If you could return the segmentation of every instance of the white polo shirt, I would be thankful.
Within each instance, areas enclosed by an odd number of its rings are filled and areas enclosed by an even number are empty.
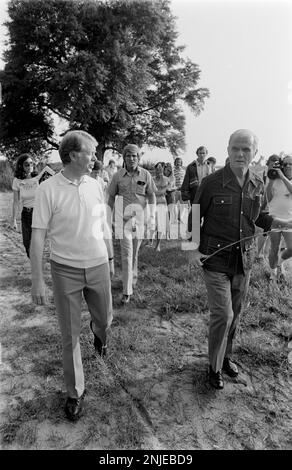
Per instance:
[[[108,253],[103,237],[103,229],[106,222],[106,216],[103,189],[98,181],[88,176],[84,176],[80,183],[76,184],[64,177],[62,171],[42,183],[36,190],[32,224],[32,228],[47,229],[51,247],[51,259],[56,262],[78,268],[87,268],[100,265],[108,262]]]

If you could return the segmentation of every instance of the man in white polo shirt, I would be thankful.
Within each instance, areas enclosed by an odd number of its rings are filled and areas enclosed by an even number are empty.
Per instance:
[[[106,219],[103,190],[99,182],[89,176],[96,160],[95,153],[97,142],[92,136],[83,131],[70,131],[64,137],[59,148],[59,153],[65,169],[41,184],[36,193],[32,225],[31,259],[32,269],[32,299],[37,304],[44,304],[46,300],[42,268],[42,255],[47,230],[51,246],[51,270],[53,285],[54,299],[62,335],[64,376],[68,396],[65,407],[66,417],[75,422],[81,414],[85,392],[84,379],[79,340],[81,323],[81,303],[83,294],[91,316],[90,326],[94,336],[94,345],[96,352],[103,357],[106,351],[106,334],[112,320],[112,302],[110,277],[113,273],[113,252],[111,234]]]

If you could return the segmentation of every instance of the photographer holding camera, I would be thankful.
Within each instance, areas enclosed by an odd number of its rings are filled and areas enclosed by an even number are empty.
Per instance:
[[[272,217],[276,217],[288,222],[292,220],[292,155],[287,155],[282,160],[280,159],[274,163],[273,167],[269,169],[267,174],[269,181],[266,190],[266,196],[269,213]],[[269,263],[272,270],[272,274],[271,278],[275,280],[283,278],[284,276],[282,262],[292,257],[292,231],[284,228],[282,231],[270,233],[271,246],[269,256]],[[286,248],[279,257],[279,251],[281,239],[282,234],[285,241]]]

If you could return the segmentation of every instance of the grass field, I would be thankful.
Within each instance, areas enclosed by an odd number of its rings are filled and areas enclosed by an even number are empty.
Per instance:
[[[188,252],[181,251],[179,241],[163,241],[161,253],[145,247],[141,249],[139,279],[132,301],[127,308],[121,307],[121,265],[119,245],[115,242],[115,260],[116,274],[112,284],[114,304],[114,318],[109,337],[109,350],[105,361],[95,356],[89,324],[89,315],[84,304],[82,314],[81,345],[87,392],[85,415],[75,424],[66,421],[63,408],[65,397],[62,373],[60,335],[52,297],[47,248],[44,261],[49,300],[48,306],[34,306],[30,299],[30,266],[24,254],[20,233],[13,232],[2,217],[0,242],[1,272],[1,346],[2,352],[1,373],[1,427],[2,449],[163,449],[167,450],[196,449],[291,449],[291,394],[292,388],[288,357],[291,334],[291,264],[288,268],[287,283],[280,285],[268,283],[267,267],[262,263],[254,264],[247,307],[241,318],[234,356],[241,372],[236,380],[225,377],[224,391],[215,391],[209,387],[207,379],[207,341],[209,314],[205,288],[201,271],[190,267]],[[9,211],[11,194],[7,193],[1,198],[3,210]]]

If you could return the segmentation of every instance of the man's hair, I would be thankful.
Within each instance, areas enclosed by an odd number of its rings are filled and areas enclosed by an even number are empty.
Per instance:
[[[233,138],[240,134],[247,135],[251,136],[253,139],[253,144],[256,150],[258,150],[258,137],[251,131],[247,129],[239,129],[232,133],[229,139],[228,146],[229,147],[231,142]]]
[[[292,154],[285,154],[282,158],[283,163],[287,158],[289,158],[291,159],[292,158]]]
[[[274,162],[279,161],[280,157],[276,154],[272,154],[272,155],[268,157],[268,159],[266,163],[268,165],[271,163],[269,162]]]
[[[127,151],[136,152],[139,158],[140,156],[140,151],[139,147],[135,144],[127,144],[123,149],[123,150],[122,154],[124,158],[125,156],[127,152]]]
[[[201,150],[206,150],[206,153],[208,153],[208,151],[206,147],[205,146],[201,146],[197,148],[196,153],[198,156],[198,152]]]
[[[88,133],[84,131],[80,130],[74,130],[66,133],[63,138],[59,146],[59,154],[61,159],[64,166],[71,162],[70,153],[72,151],[78,152],[82,150],[82,145],[86,140],[96,146],[99,144],[94,137]]]

